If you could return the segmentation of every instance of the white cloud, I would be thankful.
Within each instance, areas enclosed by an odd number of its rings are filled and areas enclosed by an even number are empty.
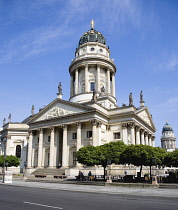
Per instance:
[[[170,98],[162,104],[165,108],[166,112],[177,112],[178,108],[178,97],[174,97]]]
[[[154,71],[164,71],[168,72],[176,70],[178,67],[178,54],[174,53],[170,54],[166,53],[166,55],[162,56],[158,62],[154,64]]]

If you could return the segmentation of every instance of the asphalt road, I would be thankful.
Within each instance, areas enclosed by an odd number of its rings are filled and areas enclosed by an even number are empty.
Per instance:
[[[90,193],[69,191],[46,189],[29,188],[13,186],[8,186],[0,185],[0,210],[23,210],[30,210],[53,209],[76,210],[117,210],[121,209],[124,210],[128,209],[130,210],[134,209],[141,210],[152,209],[150,210],[157,209],[155,210],[163,209],[167,210],[178,209],[178,202],[176,198],[165,198],[140,196],[120,195],[106,194],[94,193]]]

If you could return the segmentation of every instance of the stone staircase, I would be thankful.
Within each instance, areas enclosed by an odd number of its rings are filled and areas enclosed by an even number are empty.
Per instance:
[[[166,189],[178,189],[178,184],[165,183],[161,183],[160,185],[159,183],[159,188]]]
[[[31,174],[32,175],[34,175],[36,177],[42,177],[40,178],[49,176],[51,177],[52,176],[55,178],[63,178],[67,177],[65,175],[65,168],[56,169],[44,168],[40,168],[42,169],[38,169]]]

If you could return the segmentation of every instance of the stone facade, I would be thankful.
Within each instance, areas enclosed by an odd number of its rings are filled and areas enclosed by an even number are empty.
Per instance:
[[[122,141],[126,144],[141,144],[154,146],[154,139],[155,127],[151,116],[148,109],[144,104],[142,92],[141,93],[140,107],[136,108],[133,104],[133,100],[129,105],[123,104],[122,108],[116,104],[115,91],[115,81],[116,67],[113,59],[110,58],[110,52],[101,33],[92,28],[86,32],[80,40],[79,45],[75,53],[75,57],[69,67],[69,71],[71,79],[70,86],[70,97],[69,101],[62,100],[62,88],[60,85],[60,91],[57,95],[58,97],[48,105],[36,114],[34,114],[34,106],[33,108],[32,115],[22,122],[25,123],[13,124],[21,127],[26,126],[19,137],[18,130],[13,140],[8,140],[9,130],[6,128],[13,123],[8,123],[3,126],[2,135],[2,141],[7,148],[7,155],[13,153],[10,149],[12,145],[13,152],[17,144],[16,142],[18,139],[22,149],[27,147],[28,140],[28,153],[22,157],[22,164],[27,161],[27,168],[30,174],[35,168],[55,168],[60,162],[64,168],[81,167],[76,161],[75,154],[81,147],[88,145],[98,146],[113,141]],[[9,146],[9,141],[14,143]],[[14,131],[19,129],[14,127]],[[100,43],[96,38],[99,37]]]

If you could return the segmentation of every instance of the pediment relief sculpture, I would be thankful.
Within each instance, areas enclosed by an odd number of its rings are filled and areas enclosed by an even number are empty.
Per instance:
[[[151,122],[147,113],[145,112],[147,111],[142,111],[144,112],[141,112],[137,115],[145,121],[145,122],[151,126]]]
[[[75,111],[70,111],[66,109],[58,107],[57,107],[52,108],[48,113],[47,111],[46,118],[48,118],[57,117],[66,115],[76,113]]]

